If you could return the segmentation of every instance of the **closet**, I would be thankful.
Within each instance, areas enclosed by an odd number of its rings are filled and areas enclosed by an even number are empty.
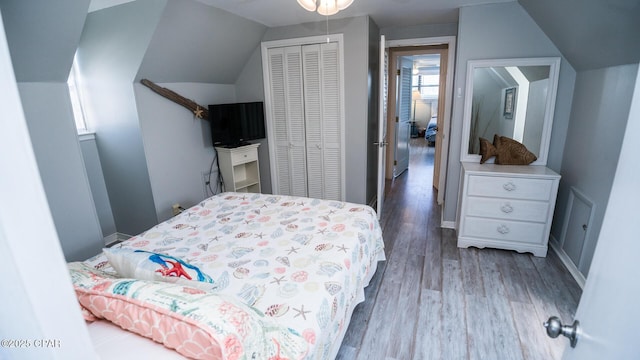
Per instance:
[[[263,58],[267,115],[267,124],[272,175],[272,189],[275,194],[302,196],[325,199],[344,200],[344,131],[342,71],[342,57],[340,53],[340,43],[336,41],[328,42],[324,41],[310,44],[283,46],[263,46],[263,54],[268,55]]]

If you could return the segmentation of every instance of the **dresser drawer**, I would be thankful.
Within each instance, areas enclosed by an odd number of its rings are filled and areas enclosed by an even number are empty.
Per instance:
[[[553,179],[540,179],[494,176],[484,176],[470,175],[467,192],[468,196],[480,196],[508,198],[526,200],[540,200],[544,201],[550,199],[554,183]]]
[[[466,216],[497,218],[511,220],[520,220],[545,223],[548,220],[549,202],[494,198],[477,197],[469,196],[467,204]]]
[[[251,148],[241,150],[235,149],[231,152],[231,161],[232,165],[236,165],[246,163],[252,161],[257,161],[257,152],[255,148]]]
[[[523,243],[536,244],[542,244],[547,242],[544,238],[545,228],[545,224],[541,223],[522,222],[490,219],[478,217],[469,217],[465,218],[464,224],[461,230],[461,236],[468,237],[492,239],[493,240],[505,240]]]

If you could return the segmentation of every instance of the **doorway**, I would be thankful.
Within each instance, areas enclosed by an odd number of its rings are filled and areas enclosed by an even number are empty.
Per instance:
[[[428,145],[432,145],[434,163],[433,186],[437,192],[437,203],[442,204],[444,200],[445,171],[448,153],[448,130],[450,125],[453,78],[452,74],[455,42],[455,37],[444,37],[442,38],[412,39],[399,41],[391,41],[387,43],[389,59],[387,130],[389,146],[387,147],[386,176],[388,181],[402,174],[409,166],[408,158],[411,147],[410,143],[423,139]]]

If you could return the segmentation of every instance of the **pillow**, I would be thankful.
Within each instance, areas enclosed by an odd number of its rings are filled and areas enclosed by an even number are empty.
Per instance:
[[[125,249],[117,248],[104,248],[103,252],[111,265],[121,277],[138,279],[143,280],[160,281],[185,284],[207,290],[215,289],[214,280],[208,275],[201,271],[198,267],[188,263],[181,259],[168,255],[140,250]]]
[[[198,359],[247,359],[251,358],[266,359],[276,355],[292,359],[302,359],[309,350],[309,345],[303,337],[285,326],[277,324],[263,313],[234,300],[209,292],[179,284],[107,277],[83,262],[68,263],[69,270],[78,301],[97,318],[108,320],[124,329],[151,339],[166,346],[189,358]]]
[[[496,161],[497,164],[510,165],[527,165],[537,160],[537,157],[527,149],[524,145],[517,141],[504,136],[498,136],[497,133],[494,137],[494,145],[497,150]]]

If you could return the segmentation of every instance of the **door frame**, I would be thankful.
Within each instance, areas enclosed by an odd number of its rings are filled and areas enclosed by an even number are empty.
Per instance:
[[[398,48],[408,48],[422,46],[447,45],[448,51],[446,63],[440,66],[446,66],[446,77],[444,95],[443,103],[438,105],[444,105],[444,116],[442,128],[440,130],[442,143],[440,155],[440,172],[438,181],[437,204],[442,205],[444,201],[444,197],[446,180],[446,171],[441,170],[447,168],[449,143],[449,135],[452,111],[453,89],[453,75],[455,62],[456,36],[442,36],[444,37],[418,38],[398,40],[387,40],[386,47],[389,51],[390,65],[392,61],[392,53],[402,49]],[[395,111],[396,101],[394,97],[387,95],[388,102],[387,121],[388,126],[387,133],[387,137],[390,143],[387,147],[387,152],[391,149],[395,148],[395,128],[394,130],[395,121],[390,117],[395,116]],[[393,169],[393,159],[392,154],[387,153],[387,158],[386,171],[387,177],[393,173],[389,168]],[[396,74],[389,71],[389,90],[397,91],[395,78]],[[379,91],[385,91],[382,87]]]

